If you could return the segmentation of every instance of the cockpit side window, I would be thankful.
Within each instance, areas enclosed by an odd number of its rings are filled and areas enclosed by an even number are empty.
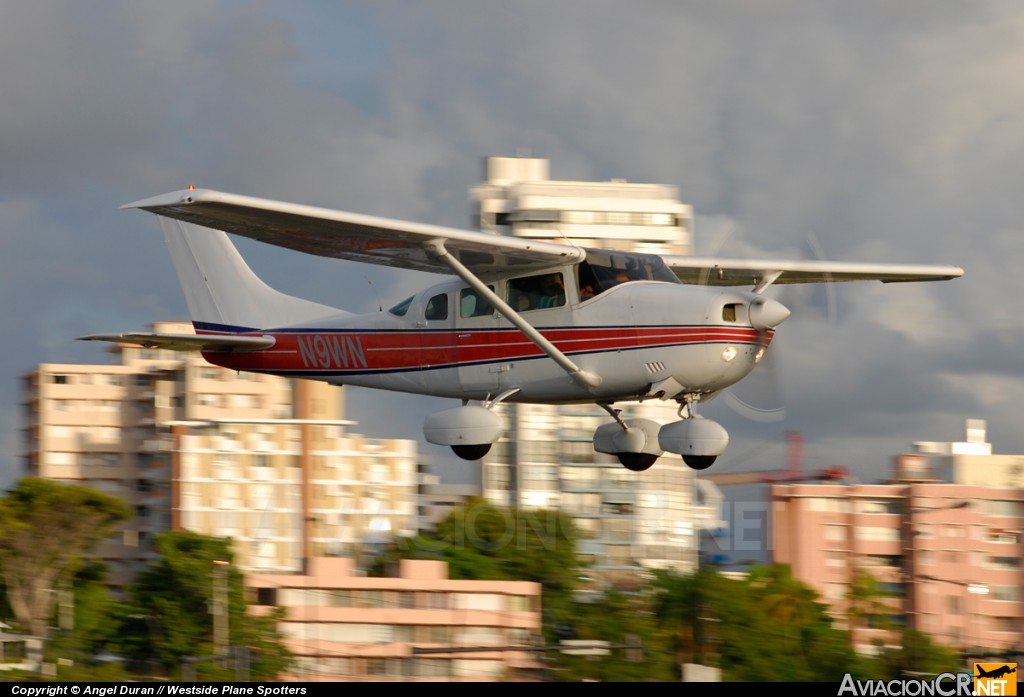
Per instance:
[[[424,316],[427,321],[439,321],[448,319],[449,310],[448,295],[444,293],[434,296],[429,299],[426,305]]]

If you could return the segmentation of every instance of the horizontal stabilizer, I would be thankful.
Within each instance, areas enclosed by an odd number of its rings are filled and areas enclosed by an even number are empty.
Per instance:
[[[272,347],[276,340],[270,336],[236,336],[189,334],[161,334],[141,333],[100,334],[79,337],[79,340],[104,341],[138,345],[148,348],[158,348],[179,351],[231,351],[254,351]]]

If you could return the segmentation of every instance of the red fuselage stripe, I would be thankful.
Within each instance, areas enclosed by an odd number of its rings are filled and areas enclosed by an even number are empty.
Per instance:
[[[205,352],[218,357],[218,364],[264,371],[321,370],[360,372],[373,372],[536,358],[543,355],[542,351],[525,336],[516,330],[479,329],[466,327],[452,330],[379,332],[368,330],[331,330],[272,334],[276,341],[273,348],[262,351],[240,352]],[[713,343],[728,343],[769,345],[773,332],[760,333],[751,328],[712,326],[697,327],[575,328],[541,330],[544,336],[563,352],[573,354]]]

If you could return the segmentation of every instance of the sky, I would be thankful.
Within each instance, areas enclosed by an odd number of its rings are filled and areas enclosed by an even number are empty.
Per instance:
[[[154,321],[186,319],[185,306],[154,216],[119,205],[191,185],[229,192],[463,228],[471,226],[469,189],[483,178],[482,159],[490,154],[546,157],[556,179],[672,184],[694,209],[697,254],[959,264],[966,276],[944,284],[858,284],[784,290],[779,297],[794,309],[772,346],[771,391],[756,398],[780,407],[768,421],[719,398],[703,408],[730,431],[731,445],[715,467],[720,472],[785,467],[785,432],[803,434],[805,469],[844,466],[863,482],[883,476],[894,456],[921,440],[962,441],[966,418],[986,419],[994,452],[1024,454],[1024,370],[1019,278],[1024,267],[1024,6],[1015,0],[965,3],[951,0],[610,2],[605,0],[537,1],[311,2],[0,0],[0,320],[6,340],[0,359],[0,485],[21,477],[21,377],[39,363],[100,363],[110,360],[100,344],[74,340],[85,334],[145,329]],[[258,274],[278,289],[355,312],[389,306],[434,279],[426,275],[313,257],[244,240],[237,245]],[[450,401],[352,389],[346,395],[348,414],[369,436],[421,439],[422,419]],[[421,443],[430,458],[446,458],[440,448]],[[462,479],[468,465],[456,465],[449,478]]]

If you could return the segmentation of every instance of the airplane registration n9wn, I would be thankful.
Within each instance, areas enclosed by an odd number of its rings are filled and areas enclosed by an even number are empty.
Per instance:
[[[156,213],[187,303],[196,334],[120,333],[81,337],[180,350],[199,350],[209,363],[233,369],[462,400],[461,404],[426,417],[424,438],[470,460],[482,458],[502,433],[502,421],[492,408],[501,401],[550,404],[595,403],[607,411],[610,420],[595,431],[593,442],[597,452],[613,454],[631,471],[646,471],[664,452],[678,453],[690,468],[705,470],[726,450],[729,436],[722,426],[697,414],[697,406],[743,379],[758,365],[789,309],[763,294],[773,284],[874,280],[892,282],[951,280],[964,272],[953,266],[704,258],[628,253],[387,219],[190,187],[123,206]],[[315,255],[443,274],[441,281],[380,313],[358,314],[281,293],[265,284],[244,262],[226,232]],[[649,419],[623,419],[617,401],[675,400],[680,420],[663,425]]]

